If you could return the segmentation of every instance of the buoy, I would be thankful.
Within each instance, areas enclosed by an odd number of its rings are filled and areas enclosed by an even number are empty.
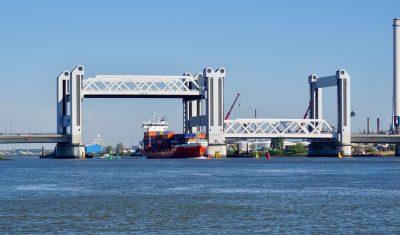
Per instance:
[[[338,158],[343,158],[343,156],[342,151],[339,151],[338,156]]]
[[[257,152],[255,156],[257,158],[259,158],[259,156]]]
[[[207,158],[211,159],[209,158],[211,158],[211,154],[207,154]]]
[[[219,151],[215,151],[215,156],[216,158],[220,158],[220,152]]]
[[[271,158],[271,156],[269,152],[267,152],[266,158],[269,159]]]

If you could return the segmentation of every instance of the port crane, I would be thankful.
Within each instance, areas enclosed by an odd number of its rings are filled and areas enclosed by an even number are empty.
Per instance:
[[[311,108],[311,102],[310,102],[308,107],[303,117],[303,119],[306,119],[308,115]],[[350,113],[351,118],[352,117],[356,116],[356,113],[353,109]]]
[[[232,110],[233,110],[234,106],[236,103],[240,95],[240,93],[237,93],[236,97],[228,112],[225,117],[225,120],[228,120]]]
[[[303,117],[303,119],[306,119],[308,115],[311,108],[311,103],[310,101],[307,109]]]

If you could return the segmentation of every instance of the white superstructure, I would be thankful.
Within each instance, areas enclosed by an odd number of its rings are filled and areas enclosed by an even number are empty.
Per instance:
[[[159,116],[157,118],[156,113],[153,113],[153,114],[149,121],[147,121],[143,122],[142,127],[147,131],[145,132],[158,131],[166,131],[168,128],[168,123],[163,117]]]

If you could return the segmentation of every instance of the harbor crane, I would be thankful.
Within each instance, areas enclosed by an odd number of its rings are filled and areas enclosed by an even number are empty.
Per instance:
[[[240,95],[240,93],[237,93],[236,97],[228,112],[225,117],[225,120],[228,120],[232,110],[233,110],[234,106],[236,103]]]
[[[303,119],[306,119],[308,115],[311,108],[311,103],[310,101],[307,109],[303,117]]]

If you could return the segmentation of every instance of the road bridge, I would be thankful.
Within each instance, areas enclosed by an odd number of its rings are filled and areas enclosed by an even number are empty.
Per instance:
[[[0,144],[4,144],[25,143],[68,143],[70,140],[70,135],[48,134],[0,134]]]
[[[309,156],[337,156],[339,152],[343,156],[351,156],[351,137],[350,98],[350,76],[345,70],[340,69],[333,75],[322,77],[313,74],[308,77],[310,100],[310,106],[308,112],[308,119],[246,119],[226,120],[224,124],[224,130],[225,138],[274,138],[297,139],[308,139],[311,143],[309,146]],[[328,87],[336,87],[337,91],[337,129],[334,130],[322,117],[322,89]]]
[[[182,99],[183,107],[183,129],[185,133],[195,132],[205,130],[208,140],[208,154],[213,155],[226,155],[225,138],[277,138],[275,137],[302,139],[328,139],[330,144],[334,138],[338,144],[336,152],[345,150],[344,155],[351,155],[349,134],[350,126],[350,76],[343,70],[338,70],[335,75],[320,78],[313,74],[309,79],[310,85],[311,105],[309,119],[248,119],[224,120],[224,88],[225,68],[215,70],[206,67],[203,72],[192,76],[189,72],[180,76],[140,75],[98,75],[92,78],[84,79],[84,67],[79,65],[70,72],[65,70],[58,77],[57,110],[57,130],[59,135],[71,135],[70,145],[63,143],[58,144],[56,156],[65,157],[82,155],[84,150],[82,138],[82,125],[83,99],[92,98],[177,98]],[[321,87],[337,86],[339,103],[338,123],[339,131],[335,131],[322,117],[322,96]],[[206,106],[204,114],[202,107]]]
[[[351,142],[354,143],[383,143],[400,144],[400,135],[398,134],[394,135],[378,134],[354,134],[354,132],[351,136]]]

